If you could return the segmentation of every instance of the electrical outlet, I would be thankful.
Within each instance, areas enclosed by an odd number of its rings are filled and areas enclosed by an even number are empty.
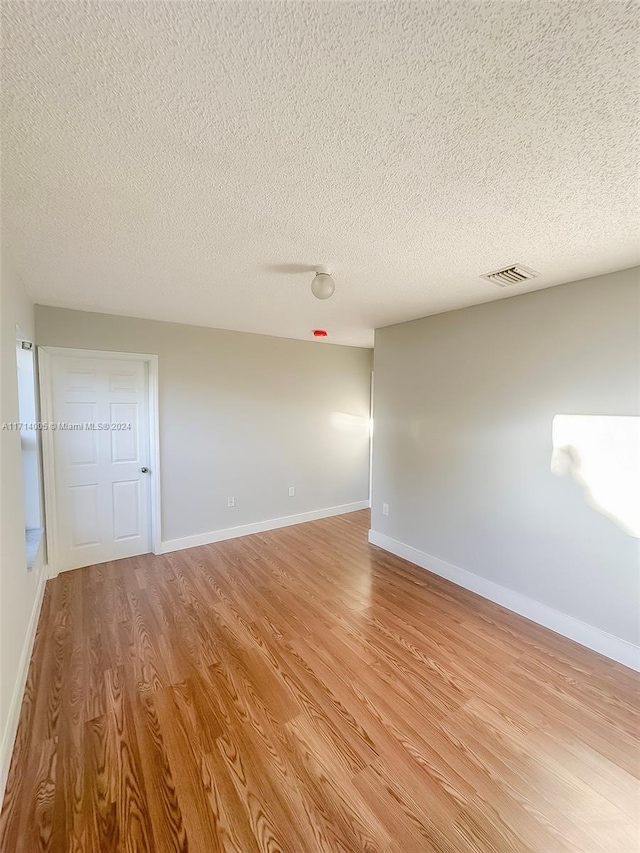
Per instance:
[[[387,503],[383,503],[382,506],[382,511],[383,515],[388,516],[389,514],[389,504]]]
[[[294,497],[296,492],[295,486],[290,486],[288,490],[288,496],[290,497]]]
[[[234,507],[235,507],[235,497],[231,496],[232,497],[228,497],[227,501],[227,505],[229,508]]]

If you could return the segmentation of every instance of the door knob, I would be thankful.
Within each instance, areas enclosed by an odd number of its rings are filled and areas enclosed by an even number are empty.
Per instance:
[[[147,467],[141,467],[140,470],[141,473],[147,473],[149,472],[149,468]]]

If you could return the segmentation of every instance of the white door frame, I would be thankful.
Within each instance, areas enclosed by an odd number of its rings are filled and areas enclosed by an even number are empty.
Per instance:
[[[118,352],[48,346],[38,346],[38,364],[40,395],[40,416],[42,424],[53,422],[52,359],[56,357],[88,357],[100,359],[114,359],[146,362],[148,371],[148,397],[149,447],[151,471],[150,496],[150,544],[154,554],[161,554],[161,507],[158,382],[158,356],[151,354]],[[45,532],[47,548],[47,557],[50,579],[59,574],[59,547],[57,539],[57,519],[53,433],[43,428],[41,432],[42,444],[44,497],[45,501]]]

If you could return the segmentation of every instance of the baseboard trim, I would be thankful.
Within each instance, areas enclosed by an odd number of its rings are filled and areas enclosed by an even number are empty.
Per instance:
[[[368,500],[326,508],[267,520],[171,540],[163,541],[160,550],[162,554],[208,544],[308,522],[369,508],[371,503]]]
[[[16,683],[13,687],[7,720],[2,737],[2,744],[0,748],[0,804],[3,800],[10,767],[19,721],[23,698],[43,599],[46,582],[48,578],[48,570],[46,564],[39,567],[39,575],[38,584],[19,663]]]
[[[580,644],[636,671],[640,671],[640,647],[619,638],[521,594],[468,571],[448,563],[376,531],[369,530],[369,542],[385,550],[479,595]]]

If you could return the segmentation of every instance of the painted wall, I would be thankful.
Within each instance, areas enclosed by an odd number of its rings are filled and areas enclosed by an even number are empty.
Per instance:
[[[374,372],[373,530],[555,609],[631,643],[638,644],[639,542],[586,502],[584,492],[573,479],[551,474],[552,425],[555,414],[639,416],[639,269],[633,269],[376,330]],[[382,514],[382,503],[389,503],[389,516]]]
[[[36,306],[37,344],[158,354],[159,372],[162,511],[162,540],[167,541],[275,518],[368,500],[369,450],[370,350],[84,312]],[[227,508],[227,497],[235,497],[236,507]],[[296,497],[288,497],[288,486],[296,487]]]
[[[26,567],[25,528],[23,493],[23,474],[19,430],[0,430],[0,723],[2,734],[0,757],[0,792],[3,791],[27,669],[44,580],[43,545],[30,572]],[[34,309],[14,269],[8,252],[3,250],[0,278],[0,381],[1,422],[19,421],[16,346],[16,324],[32,341],[34,333]]]

